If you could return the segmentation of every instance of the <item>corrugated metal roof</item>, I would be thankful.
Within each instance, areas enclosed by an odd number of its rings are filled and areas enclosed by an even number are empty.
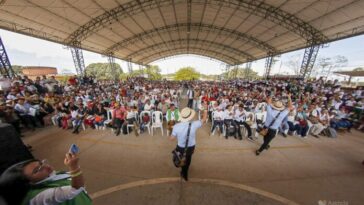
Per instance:
[[[0,5],[0,28],[68,45],[78,45],[78,41],[84,49],[107,55],[112,55],[118,58],[141,64],[146,64],[164,57],[184,53],[198,54],[218,59],[232,65],[263,58],[271,54],[278,54],[306,47],[310,43],[323,43],[364,33],[364,0],[358,0],[249,0],[140,0],[136,1],[118,0],[1,0]]]

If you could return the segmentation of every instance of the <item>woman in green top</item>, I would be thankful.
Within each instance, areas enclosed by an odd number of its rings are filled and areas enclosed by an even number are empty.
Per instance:
[[[1,175],[0,180],[1,194],[7,202],[8,204],[39,205],[56,205],[60,204],[71,205],[89,205],[93,203],[87,194],[84,188],[84,180],[81,169],[78,163],[79,159],[77,155],[69,153],[67,153],[63,163],[68,167],[69,172],[55,172],[52,166],[51,166],[44,160],[36,160],[34,159],[21,162],[10,167]]]

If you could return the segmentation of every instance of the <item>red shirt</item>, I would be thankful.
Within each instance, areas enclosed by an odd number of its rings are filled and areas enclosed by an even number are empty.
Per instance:
[[[113,112],[113,114],[114,118],[124,120],[125,118],[125,113],[126,115],[125,110],[126,109],[120,108],[119,109],[115,109]]]

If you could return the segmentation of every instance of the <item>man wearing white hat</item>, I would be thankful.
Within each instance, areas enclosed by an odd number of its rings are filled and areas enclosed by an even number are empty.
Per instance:
[[[270,147],[269,143],[270,143],[272,139],[276,136],[277,130],[280,126],[285,118],[293,108],[293,107],[290,94],[288,96],[288,108],[286,108],[280,100],[277,100],[272,103],[272,100],[269,96],[267,99],[267,118],[263,127],[268,129],[268,133],[264,136],[264,141],[260,148],[257,151],[256,149],[256,153],[257,157],[264,149],[268,150]]]
[[[185,165],[181,167],[182,169],[180,175],[188,182],[188,171],[194,151],[196,142],[195,137],[196,139],[196,132],[203,124],[207,120],[207,116],[205,112],[201,120],[192,121],[197,113],[192,109],[187,107],[182,109],[180,117],[180,123],[174,125],[170,139],[173,140],[177,138],[177,144],[176,151],[181,152],[179,153],[184,153],[187,142],[186,159]]]

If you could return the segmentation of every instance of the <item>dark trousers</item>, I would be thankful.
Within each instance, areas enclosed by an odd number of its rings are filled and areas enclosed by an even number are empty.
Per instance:
[[[211,134],[213,132],[217,125],[218,126],[220,127],[220,131],[222,134],[223,130],[224,121],[220,120],[214,120],[213,127],[212,125]]]
[[[191,146],[193,147],[188,147],[186,153],[186,161],[185,166],[181,167],[181,173],[182,177],[185,177],[183,178],[188,179],[188,170],[191,163],[193,152],[194,154],[195,146]],[[183,153],[185,148],[183,148],[178,146],[177,145],[176,150],[179,152]]]
[[[127,126],[125,125],[124,124],[125,120],[123,119],[124,120],[117,118],[114,120],[114,128],[116,128],[115,134],[118,136],[120,134],[121,130],[123,127],[123,126]]]
[[[192,110],[193,104],[193,99],[188,99],[188,102],[187,107],[191,108]]]
[[[245,122],[241,122],[235,121],[235,122],[238,126],[237,125],[238,130],[238,134],[240,138],[242,135],[240,129],[240,125],[243,125],[246,129],[248,133],[248,137],[251,137],[252,136],[252,132],[250,126]]]
[[[300,136],[304,137],[306,136],[309,129],[309,126],[307,125],[302,126],[299,124],[294,125],[293,123],[288,121],[289,129],[290,132],[292,132],[296,131],[297,135],[302,135]]]
[[[9,123],[12,125],[13,125],[14,129],[15,127],[16,132],[20,134],[21,133],[20,124],[20,120],[15,120]]]
[[[265,135],[263,141],[264,139],[264,141],[260,148],[259,147],[259,152],[261,152],[269,146],[269,144],[274,137],[276,136],[276,131],[278,130],[272,129],[268,129],[268,132],[266,136]]]
[[[36,118],[30,115],[20,115],[19,117],[21,121],[25,126],[25,127],[29,128],[29,127],[31,124],[33,129],[34,128],[37,126],[36,123]]]

